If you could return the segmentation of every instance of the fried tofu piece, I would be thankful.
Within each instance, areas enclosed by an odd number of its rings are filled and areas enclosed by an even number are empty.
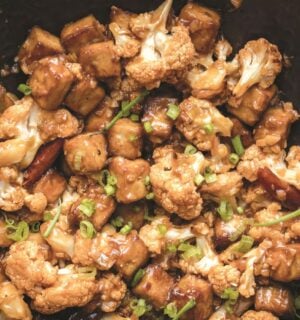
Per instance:
[[[116,217],[120,217],[124,222],[124,224],[128,224],[130,222],[132,225],[133,229],[138,230],[143,226],[144,222],[144,217],[148,209],[147,205],[145,202],[141,201],[139,202],[128,204],[119,204],[116,209],[115,214]]]
[[[82,80],[75,84],[67,96],[65,102],[69,108],[80,115],[85,116],[95,109],[96,106],[102,101],[105,96],[105,92],[103,88],[98,85],[96,80],[93,77],[87,76],[82,79]]]
[[[104,41],[105,37],[105,27],[101,24],[99,22],[92,14],[88,16],[83,18],[77,21],[67,24],[63,29],[61,33],[61,42],[68,52],[77,54],[79,52],[80,48],[87,44],[92,43]]]
[[[74,79],[73,73],[65,66],[64,60],[60,55],[55,57],[51,57],[45,58],[39,61],[31,76],[29,80],[29,85],[32,91],[32,95],[35,100],[42,109],[51,110],[57,109],[63,101],[65,96],[69,90]]]
[[[213,46],[220,27],[220,17],[217,12],[203,6],[201,6],[195,3],[187,3],[182,9],[179,16],[180,22],[189,28],[191,38],[194,45],[196,49],[199,53],[207,53],[211,50]]]
[[[54,170],[49,170],[35,185],[33,191],[34,193],[38,193],[40,192],[44,194],[46,196],[48,203],[55,203],[65,190],[67,186],[67,183],[64,177]]]
[[[156,265],[150,265],[145,269],[145,274],[141,280],[138,284],[133,290],[134,294],[143,298],[147,300],[151,304],[152,304],[155,309],[159,309],[164,307],[167,305],[169,294],[175,282],[173,278],[165,271],[160,266]]]
[[[149,256],[147,248],[142,240],[138,236],[136,231],[132,231],[131,233],[126,236],[126,240],[119,245],[120,254],[115,264],[115,266],[118,272],[127,279],[130,279],[134,275],[136,271],[146,263]]]
[[[32,73],[37,61],[48,56],[51,56],[64,53],[64,50],[60,42],[59,38],[44,30],[38,27],[33,27],[29,35],[26,40],[21,47],[18,54],[19,63],[22,70],[25,74],[30,74]]]
[[[231,97],[228,101],[228,111],[237,117],[246,124],[251,126],[255,125],[260,118],[262,114],[266,109],[271,101],[277,93],[277,89],[275,85],[274,85],[266,89],[261,88],[258,86],[254,86],[247,91],[241,98]]]
[[[95,43],[87,45],[80,49],[79,56],[79,62],[82,66],[85,71],[99,79],[112,77],[119,76],[121,71],[121,67],[118,54],[117,56],[116,49],[112,41],[107,41],[105,42]]]

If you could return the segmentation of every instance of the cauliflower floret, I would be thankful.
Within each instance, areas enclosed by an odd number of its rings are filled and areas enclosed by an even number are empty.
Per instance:
[[[202,207],[202,199],[197,191],[197,187],[194,182],[195,176],[203,171],[204,167],[204,158],[202,153],[198,152],[192,155],[180,154],[175,152],[172,147],[168,146],[155,149],[153,157],[155,164],[151,166],[150,175],[150,179],[155,197],[155,201],[170,213],[177,213],[182,219],[190,220],[200,215]]]
[[[231,130],[233,125],[231,120],[220,113],[209,101],[197,99],[193,97],[186,99],[179,105],[180,109],[180,114],[176,121],[176,127],[185,137],[189,141],[195,145],[200,151],[207,151],[211,149],[217,134],[227,137],[231,136]],[[207,131],[206,127],[207,125],[213,128],[213,132]]]
[[[189,225],[181,227],[175,226],[171,223],[168,217],[164,216],[155,219],[149,224],[144,225],[140,230],[139,236],[143,241],[147,247],[150,252],[154,254],[161,254],[166,248],[167,244],[177,244],[181,241],[185,241],[195,237],[195,233],[193,233],[193,225]],[[160,232],[161,228],[165,228],[167,232]]]
[[[136,14],[129,12],[123,10],[112,5],[111,12],[111,21],[109,25],[109,29],[113,35],[115,42],[117,52],[120,57],[129,58],[134,57],[139,51],[141,46],[139,41],[134,35],[131,31],[129,26],[131,18],[136,17]]]
[[[82,273],[81,271],[76,269],[74,265],[68,265],[67,267],[58,270],[56,282],[52,286],[38,292],[35,298],[33,299],[32,304],[33,309],[45,314],[51,314],[69,307],[79,307],[85,305],[92,300],[97,291],[97,284],[94,276]]]
[[[32,318],[31,312],[27,304],[24,302],[22,294],[10,281],[5,281],[0,284],[0,310],[6,318],[10,319],[19,320],[31,320]],[[2,318],[0,313],[1,320]]]
[[[251,184],[247,190],[242,195],[242,200],[251,208],[253,212],[255,212],[262,209],[267,207],[273,201],[271,197],[267,192],[259,183],[256,182]]]
[[[263,88],[267,88],[272,85],[276,77],[280,73],[282,66],[282,57],[276,45],[272,44],[262,37],[261,39],[249,41],[238,53],[238,59],[241,70],[241,76],[233,91],[233,96],[241,97],[253,84],[259,84]]]
[[[40,109],[31,97],[26,97],[21,100],[17,101],[14,105],[6,109],[0,117],[0,139],[9,139],[0,143],[0,166],[8,166],[15,164],[22,168],[27,168],[34,158],[39,147],[43,144],[58,137],[66,137],[75,134],[79,129],[79,121],[66,110],[62,109],[55,111],[48,111]]]
[[[4,262],[5,270],[6,275],[10,278],[12,282],[18,289],[26,292],[26,294],[33,298],[37,295],[38,291],[45,287],[49,287],[55,283],[57,279],[57,268],[52,266],[48,260],[50,260],[50,251],[48,245],[44,244],[40,244],[34,241],[27,240],[15,243],[10,247]]]
[[[234,288],[238,287],[239,283],[240,275],[240,271],[235,267],[230,265],[222,266],[221,265],[213,268],[209,271],[208,275],[208,279],[209,281],[212,285],[214,292],[219,296],[221,296],[226,288],[229,288],[234,287]]]
[[[272,313],[264,311],[256,311],[250,310],[243,314],[243,315],[241,318],[241,320],[278,320],[280,319],[272,314]]]
[[[99,280],[98,285],[98,290],[100,294],[100,307],[103,312],[112,312],[116,310],[120,304],[125,295],[127,289],[126,284],[122,281],[120,276],[112,273],[108,273],[103,275],[103,277]]]
[[[188,29],[183,26],[174,26],[171,30],[171,34],[166,34],[169,32],[166,28],[167,19],[172,5],[172,0],[166,0],[162,5],[153,12],[141,14],[136,17],[131,19],[130,26],[132,32],[142,41],[140,54],[132,59],[126,66],[127,75],[148,88],[158,87],[161,81],[172,72],[185,69],[195,54],[195,50],[190,38]]]

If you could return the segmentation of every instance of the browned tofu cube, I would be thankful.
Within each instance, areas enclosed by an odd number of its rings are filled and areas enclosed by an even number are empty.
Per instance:
[[[231,97],[228,101],[228,111],[237,117],[243,122],[251,126],[255,125],[260,118],[262,114],[267,108],[270,102],[277,93],[277,89],[275,85],[274,85],[266,89],[259,88],[258,86],[254,86],[247,91],[241,98]]]
[[[80,81],[74,85],[70,92],[67,96],[65,102],[70,109],[79,114],[85,116],[89,114],[103,99],[105,95],[105,91],[98,85],[96,80],[92,77],[86,76]]]
[[[75,22],[67,24],[63,29],[61,33],[61,42],[68,52],[73,53],[78,53],[81,47],[85,46],[86,44],[104,41],[105,37],[105,27],[99,23],[99,21],[92,15],[83,18]]]
[[[19,62],[20,66],[22,70],[25,74],[31,74],[34,68],[37,61],[45,57],[60,54],[64,52],[64,50],[60,42],[59,38],[42,29],[38,27],[34,27],[31,31],[28,37],[21,47],[18,54]]]
[[[134,294],[142,298],[146,299],[149,303],[153,305],[155,309],[159,309],[165,307],[168,302],[168,298],[174,284],[174,279],[165,271],[160,266],[156,265],[150,265],[145,269],[145,274],[141,280],[133,290]]]
[[[130,279],[136,272],[140,268],[147,262],[149,256],[147,248],[142,240],[138,236],[137,231],[133,231],[126,236],[126,240],[119,246],[120,254],[117,261],[116,260],[115,266],[118,271],[121,275],[127,279]]]
[[[176,303],[177,309],[180,310],[189,300],[194,299],[196,303],[195,307],[190,310],[184,314],[181,318],[183,320],[203,320],[208,319],[211,314],[213,310],[213,294],[211,285],[206,281],[197,277],[198,276],[186,274],[188,275],[183,276],[173,289],[170,296],[170,300]]]
[[[55,203],[59,198],[65,190],[67,186],[67,183],[64,177],[60,175],[57,171],[53,170],[49,170],[35,185],[33,190],[35,194],[36,193],[40,192],[44,194],[47,199],[48,203]]]
[[[207,53],[211,50],[213,46],[220,27],[220,17],[218,13],[208,8],[199,5],[195,3],[189,3],[182,8],[179,16],[180,22],[189,28],[191,38],[194,45],[196,49],[199,53]]]
[[[63,101],[65,96],[69,90],[74,79],[74,75],[70,71],[65,65],[63,58],[59,56],[45,58],[39,61],[31,76],[29,80],[29,85],[32,90],[32,95],[41,108],[49,110],[53,110],[59,107],[59,106]]]
[[[87,45],[82,48],[79,53],[79,62],[82,66],[85,71],[99,79],[111,77],[118,76],[120,75],[121,67],[118,55],[117,55],[115,47],[112,41],[106,41],[108,42],[95,43]]]

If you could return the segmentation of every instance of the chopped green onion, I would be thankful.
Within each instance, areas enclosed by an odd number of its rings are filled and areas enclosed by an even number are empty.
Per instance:
[[[254,243],[254,239],[253,238],[249,236],[243,235],[241,239],[236,245],[234,250],[242,253],[247,253],[252,247]]]
[[[107,185],[111,185],[113,186],[117,184],[117,178],[113,175],[109,174],[107,177]]]
[[[205,168],[204,176],[205,182],[209,184],[217,181],[217,175],[212,171],[210,167],[206,167],[208,168]]]
[[[118,217],[115,218],[111,220],[111,224],[116,228],[121,228],[124,224],[124,220],[123,218],[118,216]]]
[[[47,211],[44,213],[43,220],[44,221],[46,222],[49,221],[53,219],[53,217],[51,213],[52,212]]]
[[[134,287],[138,284],[143,277],[145,273],[145,270],[143,269],[139,269],[135,274],[131,282],[131,286]]]
[[[14,222],[12,223],[13,220],[7,220],[6,223],[7,223],[6,228],[9,231],[15,231],[13,232],[8,234],[7,237],[8,238],[12,240],[17,242],[26,240],[28,238],[29,234],[29,225],[25,221],[21,221],[16,224],[16,226]]]
[[[205,179],[202,175],[198,173],[194,178],[194,183],[197,185],[195,186],[200,186],[203,182]]]
[[[144,129],[146,133],[150,133],[154,130],[153,129],[152,125],[150,121],[147,121],[143,123]]]
[[[154,217],[149,215],[149,211],[148,206],[145,207],[144,220],[149,221],[153,221]]]
[[[236,303],[238,299],[239,295],[239,293],[236,289],[232,288],[226,288],[222,294],[221,297],[222,299],[226,299],[225,306],[226,312],[231,313],[232,313],[232,308]]]
[[[121,109],[123,112],[123,117],[128,117],[130,113],[130,110],[127,110],[126,106],[128,105],[129,101],[122,101],[121,104]]]
[[[229,159],[230,163],[233,163],[231,164],[236,165],[239,161],[240,158],[239,158],[238,154],[234,153],[232,153],[229,155]]]
[[[78,171],[80,171],[81,167],[81,166],[83,155],[81,152],[77,152],[74,157],[74,169]]]
[[[166,225],[162,224],[158,224],[157,227],[157,229],[160,234],[160,235],[164,236],[166,234],[168,230]]]
[[[242,206],[238,206],[237,209],[238,214],[243,214],[244,212],[244,208]]]
[[[189,144],[187,145],[186,146],[184,152],[184,154],[191,155],[196,153],[197,151],[197,150],[193,145]]]
[[[244,154],[244,149],[241,139],[242,138],[238,135],[233,138],[232,139],[232,144],[236,154],[240,157]]]
[[[194,299],[190,299],[178,312],[177,310],[176,303],[174,302],[170,303],[166,306],[164,310],[164,314],[171,318],[173,320],[177,320],[188,311],[193,308],[196,304],[196,302]]]
[[[255,223],[254,226],[265,227],[270,226],[284,222],[298,217],[300,216],[300,209],[297,209],[297,210],[283,216],[277,219],[276,219],[262,223]]]
[[[170,253],[176,253],[177,252],[177,248],[175,244],[168,244],[167,247],[167,251]]]
[[[138,122],[139,120],[139,116],[136,114],[132,114],[131,113],[130,118],[133,122]]]
[[[233,215],[233,211],[231,206],[226,200],[222,200],[220,203],[219,207],[218,207],[217,211],[219,214],[222,220],[227,221],[231,220]]]
[[[43,235],[46,239],[51,233],[55,226],[55,225],[57,222],[60,216],[62,211],[62,206],[60,202],[58,209],[57,207],[57,212],[53,218],[49,223],[48,227],[44,233],[43,234]]]
[[[180,113],[180,110],[178,106],[174,104],[170,103],[168,106],[167,116],[173,120],[176,120]]]
[[[128,139],[130,142],[134,142],[134,141],[138,140],[138,136],[134,135],[130,135],[128,138]]]
[[[205,124],[203,128],[207,135],[208,134],[212,134],[214,131],[214,125],[212,123],[208,123],[206,124]]]
[[[148,200],[150,200],[154,199],[154,194],[155,193],[151,192],[149,193],[144,197]]]
[[[96,267],[78,267],[77,269],[78,275],[79,277],[84,278],[95,278],[97,274],[97,270]]]
[[[91,217],[94,213],[96,209],[96,202],[91,199],[86,199],[88,198],[84,199],[83,199],[78,207],[79,211],[88,217]]]
[[[143,299],[135,299],[130,303],[130,307],[133,311],[134,315],[138,316],[136,317],[140,317],[142,316],[146,313],[150,311],[153,308],[149,305],[147,305],[145,300]]]
[[[125,235],[127,235],[132,229],[132,224],[131,222],[127,222],[129,223],[125,225],[121,228],[120,233],[120,234]]]
[[[99,175],[99,178],[97,179],[99,184],[104,187],[107,183],[108,178],[110,175],[110,174],[109,170],[105,169],[101,171]]]
[[[203,257],[203,253],[201,249],[188,243],[181,243],[178,247],[178,251],[184,252],[182,253],[182,257],[186,260],[191,259],[189,258],[194,258],[198,260],[199,260]]]
[[[35,233],[39,232],[41,223],[38,221],[36,222],[35,222],[31,224],[30,225],[30,231],[34,233]]]
[[[147,175],[144,180],[144,183],[147,187],[150,183],[150,177]]]
[[[92,239],[96,233],[96,231],[92,223],[88,221],[84,220],[80,222],[80,232],[82,237],[88,239]]]
[[[122,106],[121,111],[118,112],[118,113],[110,122],[106,127],[105,129],[108,130],[120,119],[127,115],[135,105],[140,102],[143,98],[149,94],[149,91],[146,90],[141,93],[141,94],[131,101],[126,103],[126,106],[124,103]]]
[[[104,190],[106,194],[106,195],[111,196],[113,196],[115,194],[116,190],[116,188],[112,185],[106,185],[104,188]]]
[[[32,89],[27,85],[22,83],[23,84],[19,84],[17,88],[17,90],[21,92],[26,96],[30,95],[32,93]]]

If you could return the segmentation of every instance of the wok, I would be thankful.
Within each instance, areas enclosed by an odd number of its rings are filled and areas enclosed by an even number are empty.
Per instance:
[[[277,81],[278,85],[281,90],[282,99],[292,101],[300,111],[300,44],[299,40],[300,28],[300,0],[245,0],[241,8],[234,11],[228,0],[201,0],[200,3],[216,9],[222,13],[222,32],[234,47],[235,52],[249,40],[264,37],[279,46],[280,50],[285,56],[290,58],[292,65],[283,71]],[[135,12],[142,12],[152,10],[163,1],[159,0],[54,0],[0,0],[0,69],[5,64],[12,65],[19,47],[23,42],[32,26],[37,25],[59,36],[60,31],[65,24],[92,13],[103,23],[108,22],[110,7],[114,5]],[[81,315],[74,309],[56,315],[48,316],[35,315],[35,319],[72,320],[87,319],[100,319],[96,314],[89,316]],[[16,93],[16,88],[19,83],[24,82],[24,77],[21,73],[11,75],[5,78],[0,79],[0,83],[9,90]],[[300,124],[293,125],[289,144],[300,144]],[[185,4],[187,0],[174,0],[174,7],[176,12]]]

